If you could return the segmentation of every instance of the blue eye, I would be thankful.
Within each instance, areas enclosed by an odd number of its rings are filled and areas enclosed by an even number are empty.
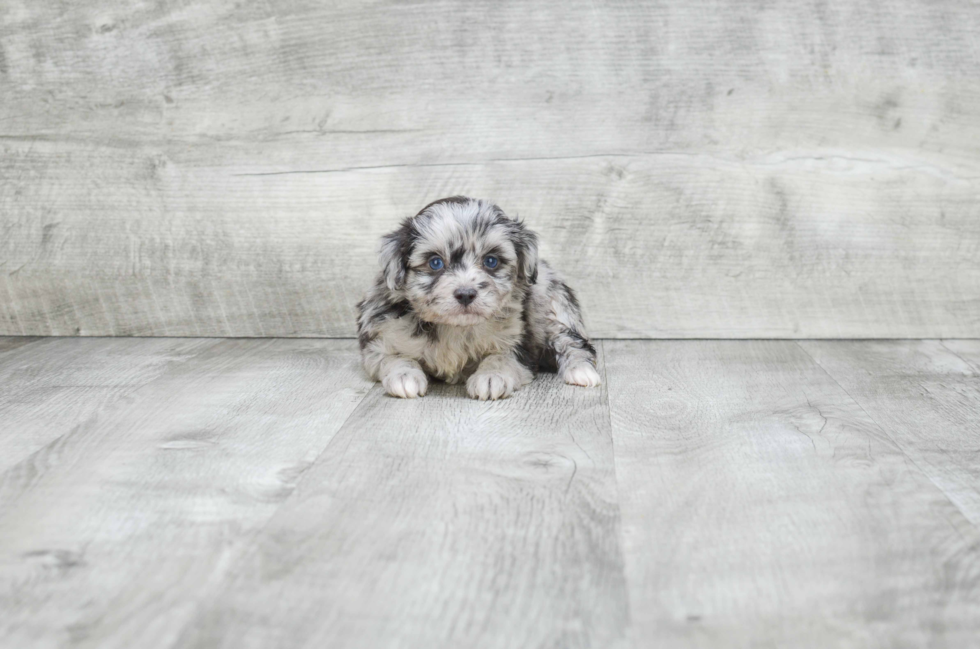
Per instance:
[[[441,270],[444,266],[444,262],[440,257],[436,256],[429,260],[428,264],[431,269],[436,271]]]
[[[491,269],[496,268],[498,264],[498,259],[492,255],[486,257],[484,261],[485,266]]]

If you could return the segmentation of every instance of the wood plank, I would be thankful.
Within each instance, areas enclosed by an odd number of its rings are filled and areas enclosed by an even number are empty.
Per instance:
[[[14,647],[169,647],[185,621],[193,614],[198,598],[227,571],[250,534],[258,530],[292,491],[298,480],[372,385],[362,374],[354,341],[268,341],[229,340],[217,342],[183,364],[176,364],[137,392],[99,409],[71,432],[0,475],[0,645]]]
[[[703,0],[684,4],[532,1],[518,6],[484,0],[411,3],[383,0],[367,6],[292,0],[254,5],[225,0],[195,6],[173,2],[124,5],[106,0],[58,6],[22,0],[8,0],[0,17],[4,35],[1,81],[6,92],[0,122],[7,137],[95,140],[114,144],[171,140],[198,142],[317,138],[353,166],[431,162],[447,153],[495,157],[564,156],[602,152],[698,148],[769,150],[788,144],[920,149],[975,154],[980,150],[980,122],[969,108],[977,98],[980,18],[970,4],[955,0],[896,0],[884,5],[862,6],[840,0],[749,8],[727,0]]]
[[[408,401],[389,398],[378,388],[368,396],[299,485],[296,492],[259,535],[252,550],[222,587],[214,591],[178,644],[184,647],[620,647],[628,616],[621,556],[612,451],[604,390],[567,387],[554,375],[543,375],[509,399],[490,403],[467,399],[464,386],[431,385],[425,398]]]
[[[886,429],[904,451],[947,495],[974,524],[980,526],[980,380],[980,344],[976,341],[878,341],[862,343],[844,342],[829,343],[805,341],[800,344],[863,408],[879,425]]]
[[[494,198],[542,232],[547,257],[569,275],[582,297],[595,335],[612,337],[895,337],[980,335],[980,115],[969,108],[980,103],[980,13],[959,0],[893,0],[887,3],[776,3],[755,9],[727,0],[672,3],[544,2],[327,3],[297,0],[252,4],[223,0],[203,4],[87,2],[67,5],[9,0],[0,15],[0,310],[0,334],[353,336],[352,309],[376,267],[372,254],[377,236],[433,198],[460,192]]]
[[[181,363],[185,362],[216,341],[196,339],[171,339],[43,338],[7,351],[0,359],[0,473],[14,466],[108,408],[114,403],[131,395]]]
[[[18,336],[7,336],[5,337],[0,337],[0,354],[36,342],[41,339],[40,337]]]
[[[980,374],[980,340],[974,339],[966,340],[961,339],[957,340],[945,340],[941,343],[943,347],[957,355],[961,359],[968,364],[975,374]]]
[[[877,424],[796,343],[765,341],[624,341],[605,344],[624,543],[635,647],[759,647],[969,646],[980,634],[980,533]]]
[[[59,191],[24,180],[19,187],[53,210],[50,219],[18,219],[2,252],[15,271],[0,280],[0,332],[80,335],[353,336],[354,307],[377,271],[377,237],[432,198],[455,192],[494,197],[541,235],[543,256],[565,273],[581,297],[590,329],[598,337],[849,337],[980,336],[980,230],[976,229],[980,164],[940,170],[936,157],[885,157],[869,162],[817,151],[743,158],[708,155],[660,154],[498,162],[252,177],[235,175],[262,171],[274,155],[269,145],[249,145],[91,150],[91,145],[41,144],[0,161],[13,175],[28,178],[40,167]],[[144,171],[156,155],[166,159],[165,170],[150,178]],[[28,198],[20,197],[0,217],[13,219]],[[125,200],[98,187],[128,187]],[[70,168],[55,162],[67,154],[74,161]]]

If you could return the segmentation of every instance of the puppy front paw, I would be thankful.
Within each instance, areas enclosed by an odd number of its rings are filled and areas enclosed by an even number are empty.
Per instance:
[[[601,381],[598,373],[591,363],[580,363],[565,370],[563,377],[564,381],[568,384],[586,387],[594,387],[600,385]]]
[[[490,372],[482,372],[478,371],[467,379],[467,391],[470,397],[481,400],[494,400],[509,397],[519,386],[518,377],[506,373]]]
[[[415,368],[404,368],[395,370],[390,373],[383,379],[382,384],[387,393],[392,396],[402,398],[414,398],[425,395],[427,388],[427,378],[422,370]]]

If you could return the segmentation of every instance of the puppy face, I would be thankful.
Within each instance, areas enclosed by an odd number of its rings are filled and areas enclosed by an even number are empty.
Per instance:
[[[507,217],[499,207],[487,201],[453,196],[431,203],[414,217],[405,220],[399,229],[382,238],[381,260],[385,281],[389,289],[400,294],[410,302],[416,314],[424,321],[457,326],[470,326],[495,316],[517,289],[535,283],[537,274],[537,237],[520,223]]]

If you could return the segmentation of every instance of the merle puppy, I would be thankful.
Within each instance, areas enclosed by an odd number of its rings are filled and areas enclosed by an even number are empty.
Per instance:
[[[380,258],[382,268],[375,285],[357,306],[359,342],[366,371],[394,397],[412,398],[426,394],[429,375],[454,384],[465,379],[469,396],[483,400],[505,398],[532,380],[534,370],[559,371],[566,383],[591,387],[601,383],[596,367],[596,351],[587,339],[576,295],[538,255],[537,236],[489,201],[458,196],[434,201],[382,239]]]

